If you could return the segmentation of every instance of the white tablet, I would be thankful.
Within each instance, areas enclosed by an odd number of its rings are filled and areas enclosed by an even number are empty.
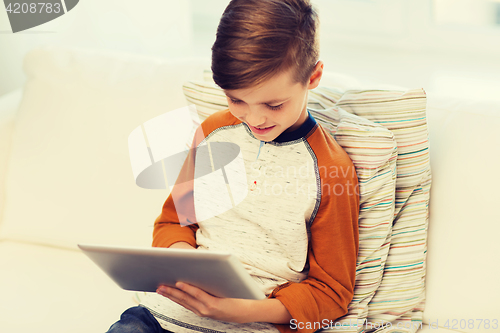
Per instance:
[[[113,280],[122,288],[126,290],[155,292],[161,284],[173,286],[179,281],[194,285],[215,296],[233,298],[256,299],[265,299],[266,296],[235,256],[228,253],[202,250],[159,248],[120,247],[100,245],[78,244],[79,248]]]

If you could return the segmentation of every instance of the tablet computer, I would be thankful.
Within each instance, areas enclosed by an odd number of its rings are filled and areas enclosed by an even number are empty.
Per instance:
[[[78,244],[78,247],[116,283],[125,290],[155,292],[161,284],[175,286],[176,282],[181,281],[198,287],[215,296],[222,297],[252,299],[266,299],[265,295],[237,258],[229,253],[201,250],[144,247],[125,247],[87,244]]]

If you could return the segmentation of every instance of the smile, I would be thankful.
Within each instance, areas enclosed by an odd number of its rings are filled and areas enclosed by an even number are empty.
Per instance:
[[[250,125],[249,126],[252,131],[253,132],[257,134],[265,134],[267,133],[275,127],[275,125],[269,127],[261,128],[254,127]]]

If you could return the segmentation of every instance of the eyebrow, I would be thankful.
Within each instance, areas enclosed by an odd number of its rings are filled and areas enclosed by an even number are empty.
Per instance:
[[[278,103],[282,104],[292,98],[290,97],[289,97],[285,99],[274,99],[269,101],[258,103],[261,104],[265,104],[270,105]],[[241,100],[237,98],[236,98],[225,92],[226,96],[233,100],[240,101],[245,102]]]

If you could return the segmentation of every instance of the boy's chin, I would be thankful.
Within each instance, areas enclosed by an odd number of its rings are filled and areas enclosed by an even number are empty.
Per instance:
[[[276,134],[271,132],[272,133],[270,133],[266,135],[260,135],[253,133],[254,137],[261,141],[266,142],[270,142],[275,140],[281,133]]]
[[[270,142],[274,140],[277,136],[275,137],[271,137],[273,138],[263,136],[255,135],[254,133],[254,137],[259,140],[265,142]]]

